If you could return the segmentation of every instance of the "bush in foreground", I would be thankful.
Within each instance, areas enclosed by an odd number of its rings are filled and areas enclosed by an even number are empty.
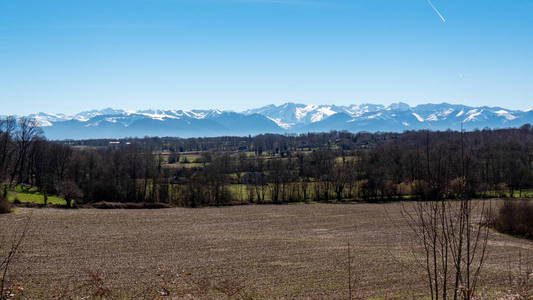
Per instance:
[[[533,238],[533,202],[526,200],[506,200],[497,213],[493,222],[495,229],[500,232],[524,237],[529,239]]]

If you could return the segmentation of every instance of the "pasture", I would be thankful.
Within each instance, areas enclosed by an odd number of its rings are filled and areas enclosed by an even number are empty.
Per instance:
[[[12,275],[24,288],[24,294],[31,298],[41,298],[58,294],[58,287],[73,287],[87,280],[87,271],[97,272],[115,296],[127,298],[141,294],[148,289],[159,286],[161,279],[156,275],[158,268],[164,267],[178,274],[186,274],[195,280],[217,281],[231,279],[243,286],[247,293],[255,298],[348,298],[348,252],[352,260],[353,295],[365,299],[393,299],[422,298],[427,295],[423,268],[417,264],[422,252],[413,242],[409,229],[401,214],[401,203],[379,204],[255,205],[194,209],[177,208],[154,210],[110,210],[80,209],[74,210],[18,208],[16,213],[0,216],[0,227],[16,229],[27,215],[32,214],[32,224],[21,253],[12,268]],[[488,254],[480,290],[488,298],[495,298],[508,288],[509,266],[516,266],[520,255],[522,264],[533,263],[533,242],[491,232],[489,241]],[[193,297],[222,297],[222,294],[212,293],[208,295],[197,294]],[[0,235],[0,240],[7,238],[4,230]]]
[[[21,185],[17,185],[12,189],[7,191],[7,199],[11,202],[17,200],[21,202],[27,202],[39,204],[44,204],[44,197],[43,193],[36,188],[29,187]],[[48,195],[47,198],[48,198],[47,203],[49,204],[62,205],[66,205],[66,200],[56,195]]]

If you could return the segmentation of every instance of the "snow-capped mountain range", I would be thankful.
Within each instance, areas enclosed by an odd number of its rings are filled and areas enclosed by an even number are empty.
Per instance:
[[[476,129],[518,127],[527,123],[533,123],[533,110],[511,110],[498,107],[474,107],[444,103],[440,104],[426,104],[413,107],[400,102],[389,105],[362,104],[345,106],[325,105],[313,105],[290,103],[277,106],[271,105],[239,112],[212,110],[145,110],[133,111],[113,109],[92,110],[73,115],[39,113],[26,116],[36,119],[49,139],[75,139],[162,136],[191,137],[234,135],[253,135],[263,133],[295,133],[320,132],[334,130],[346,130],[352,132],[367,131],[371,132],[382,131],[401,132],[407,130],[427,129],[436,130],[459,130],[462,122],[464,128],[468,130]]]

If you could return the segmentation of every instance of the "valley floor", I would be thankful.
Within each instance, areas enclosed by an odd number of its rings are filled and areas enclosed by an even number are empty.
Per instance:
[[[425,294],[425,282],[423,269],[417,265],[414,257],[420,258],[419,252],[412,242],[408,227],[402,219],[400,204],[317,204],[309,205],[258,206],[254,205],[217,208],[189,209],[180,208],[153,210],[74,210],[18,208],[16,213],[0,216],[0,228],[13,228],[20,225],[26,215],[32,214],[32,225],[24,244],[23,251],[13,266],[12,274],[24,288],[24,294],[31,298],[40,298],[57,294],[59,289],[76,287],[86,281],[88,272],[97,272],[115,296],[133,297],[152,287],[161,286],[161,278],[156,275],[158,267],[167,267],[177,274],[185,274],[197,280],[220,281],[230,279],[242,285],[248,294],[258,298],[346,298],[349,292],[348,283],[347,246],[349,242],[353,264],[354,296],[365,298],[394,299],[417,298]],[[489,251],[481,289],[483,293],[494,295],[507,287],[507,266],[519,261],[533,263],[533,242],[491,232],[489,243]],[[6,238],[6,232],[1,232],[0,239]]]

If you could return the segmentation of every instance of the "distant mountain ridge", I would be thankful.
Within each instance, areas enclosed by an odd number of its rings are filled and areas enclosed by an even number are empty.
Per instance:
[[[289,102],[278,106],[271,105],[239,112],[212,110],[145,110],[133,111],[116,109],[90,110],[73,115],[40,113],[26,116],[36,119],[43,128],[47,139],[76,139],[160,136],[194,137],[236,135],[254,135],[264,133],[295,133],[318,132],[337,130],[346,130],[352,132],[367,131],[371,132],[382,131],[401,132],[407,130],[429,129],[434,130],[461,129],[461,122],[466,130],[489,128],[499,128],[518,127],[528,123],[533,123],[533,110],[511,110],[499,107],[474,107],[444,103],[418,105],[413,107],[405,103],[400,102],[389,105],[363,104],[343,106],[329,105],[309,105]]]

